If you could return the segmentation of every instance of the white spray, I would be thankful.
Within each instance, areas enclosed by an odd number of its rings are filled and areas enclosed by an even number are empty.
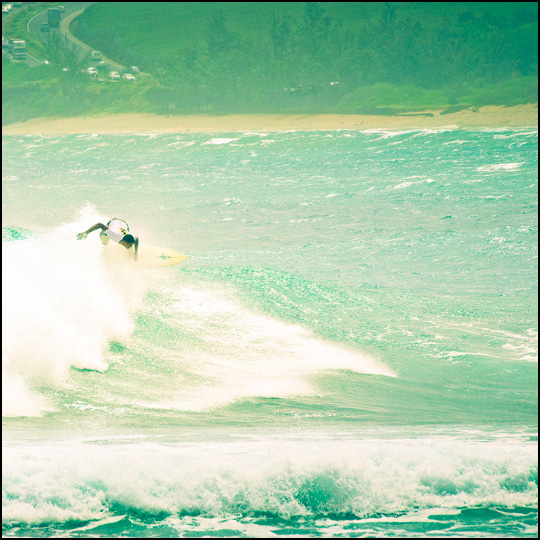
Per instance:
[[[37,416],[51,408],[39,393],[40,388],[66,386],[71,368],[105,371],[108,366],[105,355],[109,339],[125,339],[133,329],[132,314],[143,298],[145,288],[140,276],[106,264],[102,256],[102,247],[97,237],[81,242],[76,241],[76,233],[103,219],[90,207],[86,207],[76,221],[22,241],[2,243],[2,302],[3,314],[2,337],[2,404],[3,416]]]

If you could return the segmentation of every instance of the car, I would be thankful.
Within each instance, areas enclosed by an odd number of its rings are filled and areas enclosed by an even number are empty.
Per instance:
[[[65,7],[62,5],[58,5],[60,6],[56,6],[57,11],[61,13],[64,13],[65,11]]]
[[[41,32],[49,32],[49,27],[48,23],[42,23],[41,26]]]
[[[91,56],[92,60],[101,60],[101,55],[100,51],[92,51]]]
[[[115,71],[111,71],[109,74],[109,79],[112,80],[120,79],[120,75],[116,72]]]
[[[133,80],[134,82],[135,78],[134,75],[129,73],[127,73],[122,76],[122,78],[125,80]]]
[[[132,69],[133,73],[137,73],[136,74],[140,73],[140,71],[138,67],[136,66],[131,66],[131,71]]]
[[[12,7],[12,5],[8,4],[3,6],[2,7],[2,12],[6,12],[7,13],[11,11]]]

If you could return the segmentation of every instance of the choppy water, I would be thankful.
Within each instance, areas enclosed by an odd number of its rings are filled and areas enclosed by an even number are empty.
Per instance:
[[[202,536],[510,536],[535,537],[538,532],[537,379],[537,130],[342,131],[196,134],[154,134],[3,137],[2,348],[3,461],[3,531],[5,536]],[[74,233],[114,216],[126,219],[142,241],[191,254],[188,262],[167,269],[133,272],[106,262],[96,233],[77,243]]]

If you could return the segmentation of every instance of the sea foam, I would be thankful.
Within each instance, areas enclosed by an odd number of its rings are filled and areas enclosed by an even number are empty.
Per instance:
[[[45,387],[61,387],[66,384],[70,368],[103,371],[109,366],[104,354],[109,339],[124,339],[133,329],[132,311],[144,295],[144,286],[138,276],[127,274],[105,262],[102,256],[102,246],[96,237],[77,243],[76,233],[103,219],[86,208],[77,221],[22,240],[2,243],[2,292],[3,296],[2,355],[3,384],[2,401],[3,416],[35,416],[51,408],[39,394],[39,389]]]

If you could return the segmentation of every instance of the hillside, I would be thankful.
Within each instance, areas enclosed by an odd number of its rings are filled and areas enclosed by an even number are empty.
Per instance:
[[[341,3],[212,3],[155,2],[151,3],[99,2],[90,7],[72,23],[71,30],[78,38],[124,65],[138,65],[147,75],[128,88],[103,88],[87,80],[77,85],[76,104],[79,111],[183,113],[357,113],[392,114],[436,108],[454,110],[470,106],[509,105],[537,102],[538,36],[538,12],[536,3],[482,2],[422,3]],[[57,86],[69,101],[70,91],[61,79],[47,84],[51,91]],[[42,116],[48,114],[46,105],[41,102]],[[7,90],[13,77],[7,76]],[[3,63],[3,71],[13,69]]]

